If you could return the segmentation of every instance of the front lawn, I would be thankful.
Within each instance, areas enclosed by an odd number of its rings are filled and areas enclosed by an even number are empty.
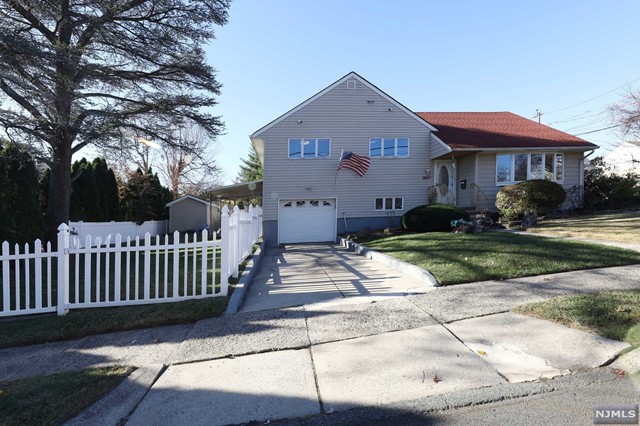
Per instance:
[[[528,232],[541,233],[560,236],[565,236],[615,241],[640,244],[640,212],[622,212],[620,213],[614,213],[591,215],[578,215],[566,218],[542,220],[537,227],[527,229]]]
[[[630,290],[628,291],[613,291],[601,293],[562,297],[541,302],[526,304],[515,308],[514,312],[532,316],[560,323],[564,325],[603,336],[612,339],[626,342],[636,347],[640,347],[640,290]]]
[[[640,263],[640,253],[618,248],[572,241],[500,232],[485,232],[477,234],[433,233],[407,234],[370,241],[366,243],[368,247],[420,267],[430,272],[444,285],[488,280],[503,279],[577,270]]]
[[[132,372],[134,368],[117,366],[91,369],[47,376],[40,376],[8,382],[0,382],[0,424],[4,426],[23,425],[59,425],[81,413],[87,407],[98,400],[121,382]]]
[[[91,335],[160,326],[195,322],[201,319],[220,316],[224,313],[228,302],[228,297],[217,297],[159,304],[78,310],[72,310],[65,316],[50,316],[27,318],[17,318],[0,322],[0,348],[19,346],[78,338]]]

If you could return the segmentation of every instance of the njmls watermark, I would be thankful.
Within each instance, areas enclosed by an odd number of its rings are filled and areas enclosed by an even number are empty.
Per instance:
[[[639,417],[638,416],[638,404],[631,404],[627,405],[599,405],[594,408],[594,424],[638,424]]]

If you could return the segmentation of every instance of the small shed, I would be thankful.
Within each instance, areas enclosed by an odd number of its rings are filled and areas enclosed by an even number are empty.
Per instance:
[[[169,228],[170,232],[178,231],[181,232],[199,230],[211,226],[211,215],[209,202],[191,195],[185,195],[165,205],[169,208]]]

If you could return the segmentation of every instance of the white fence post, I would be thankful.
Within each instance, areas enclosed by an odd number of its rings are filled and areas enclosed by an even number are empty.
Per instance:
[[[145,244],[144,257],[144,265],[143,290],[143,294],[144,300],[150,300],[150,277],[151,257],[151,253],[150,249],[151,243],[151,234],[147,232],[145,235],[144,246]]]
[[[2,243],[3,271],[3,311],[7,313],[10,309],[10,262],[9,257],[10,253],[9,244],[6,240]]]
[[[65,315],[68,311],[69,289],[69,236],[70,234],[68,224],[62,223],[58,228],[57,262],[58,269],[57,274],[57,312],[58,316]]]
[[[229,226],[229,210],[227,205],[222,207],[221,216],[221,255],[220,278],[221,294],[225,297],[228,293],[229,262],[229,256],[231,247],[230,243]]]
[[[241,232],[240,211],[239,207],[236,205],[233,210],[234,221],[235,227],[232,238],[234,242],[234,249],[233,262],[232,266],[233,270],[232,276],[237,279],[239,275],[239,266],[241,255],[241,240],[240,236]]]

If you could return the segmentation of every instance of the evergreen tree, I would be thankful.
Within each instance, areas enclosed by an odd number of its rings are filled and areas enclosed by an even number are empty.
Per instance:
[[[51,170],[46,233],[54,240],[58,224],[69,221],[70,209],[72,156],[86,146],[101,148],[117,145],[130,133],[141,134],[169,144],[176,143],[164,131],[188,120],[198,123],[212,138],[219,134],[223,126],[219,118],[207,112],[215,105],[220,89],[213,67],[206,62],[205,48],[214,37],[214,26],[226,24],[229,0],[196,1],[186,0],[104,0],[45,1],[38,0],[0,0],[0,49],[3,63],[0,67],[0,92],[4,95],[0,110],[0,123],[6,132],[31,144],[47,160]]]
[[[247,159],[241,159],[242,163],[240,166],[240,171],[236,179],[237,183],[249,182],[261,180],[263,179],[263,168],[253,145],[251,145],[249,155]]]
[[[122,188],[121,198],[123,211],[125,220],[132,221],[140,224],[148,220],[162,220],[168,218],[165,207],[167,203],[171,201],[171,191],[167,188],[162,186],[157,175],[150,170],[144,172],[140,169],[138,169],[129,175],[127,183]]]
[[[86,221],[93,222],[98,221],[98,212],[99,192],[93,167],[84,157],[80,160],[75,162],[72,166],[71,171],[71,175],[76,177],[72,184],[72,190],[70,208],[70,221]]]
[[[96,203],[96,217],[98,221],[114,221],[119,220],[120,216],[119,200],[118,195],[118,187],[113,170],[108,167],[105,159],[101,158],[95,158],[92,163],[93,175],[94,173],[97,194]]]
[[[41,210],[41,204],[39,176],[34,160],[27,152],[20,149],[14,144],[6,144],[0,152],[0,241],[8,241],[12,243],[32,243],[36,238],[41,238],[44,230],[44,220]]]

